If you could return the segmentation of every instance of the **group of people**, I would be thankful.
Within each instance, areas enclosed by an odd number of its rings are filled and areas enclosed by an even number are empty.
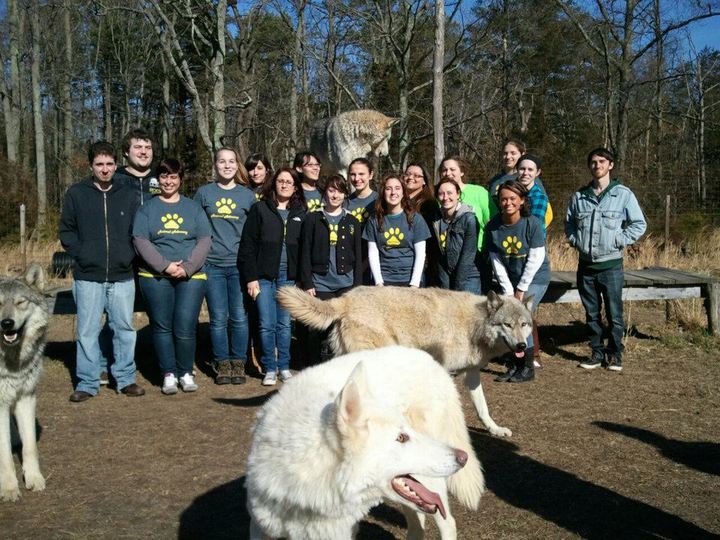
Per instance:
[[[540,158],[527,153],[522,141],[511,139],[503,147],[500,172],[485,187],[467,182],[468,164],[459,156],[448,156],[440,163],[437,186],[423,164],[411,162],[402,173],[385,173],[375,192],[373,163],[361,156],[349,164],[349,183],[342,175],[321,176],[321,162],[313,152],[298,152],[292,166],[274,170],[266,157],[255,153],[243,162],[233,148],[220,148],[214,155],[214,180],[200,187],[192,200],[180,194],[185,169],[179,160],[165,157],[153,168],[153,145],[149,133],[133,129],[123,140],[122,152],[129,165],[118,171],[114,147],[106,142],[96,142],[89,148],[90,177],[67,189],[60,224],[60,241],[75,261],[73,291],[78,313],[76,387],[69,400],[80,403],[96,395],[108,369],[122,394],[139,397],[145,393],[135,380],[133,309],[136,286],[140,290],[150,321],[154,346],[163,376],[161,391],[165,394],[198,390],[194,375],[197,323],[203,299],[207,299],[216,384],[242,384],[251,341],[259,348],[265,386],[290,379],[291,316],[276,302],[277,289],[294,285],[321,299],[336,298],[357,285],[420,287],[433,286],[480,295],[494,289],[523,301],[534,310],[548,287],[551,272],[546,249],[546,229],[552,220],[552,209],[542,182]],[[591,334],[592,356],[580,366],[590,369],[603,364],[615,371],[622,369],[622,248],[638,239],[645,230],[645,220],[632,191],[609,177],[615,161],[609,151],[600,147],[587,156],[592,181],[573,195],[565,221],[567,238],[580,252],[578,283]],[[536,328],[523,358],[508,356],[509,369],[498,381],[523,382],[534,379]],[[307,364],[330,358],[325,336],[310,330],[303,338]],[[603,345],[600,307],[604,303],[612,333],[607,348]]]

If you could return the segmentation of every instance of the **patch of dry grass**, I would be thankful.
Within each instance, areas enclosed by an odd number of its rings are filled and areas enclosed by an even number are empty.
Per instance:
[[[720,229],[705,229],[701,233],[680,242],[671,242],[666,245],[663,238],[649,234],[628,249],[625,259],[625,267],[629,269],[640,269],[650,267],[663,267],[716,276],[720,276]],[[707,328],[707,317],[702,298],[695,299],[675,300],[667,302],[667,319],[676,321],[682,328],[692,330]],[[555,236],[548,239],[548,252],[553,270],[574,271],[577,267],[578,256],[575,249],[570,246],[564,238]],[[632,313],[631,304],[625,304],[627,315]]]

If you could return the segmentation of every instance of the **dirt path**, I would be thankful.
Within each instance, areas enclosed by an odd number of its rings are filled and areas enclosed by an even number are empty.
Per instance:
[[[500,368],[496,366],[482,377],[494,420],[514,430],[512,439],[493,439],[483,430],[464,391],[466,414],[476,450],[485,468],[488,490],[477,513],[453,504],[460,539],[497,538],[709,538],[720,534],[720,341],[694,335],[686,336],[659,320],[657,306],[635,314],[641,336],[629,338],[625,371],[620,375],[601,370],[586,372],[575,365],[586,352],[577,308],[543,308],[541,338],[547,352],[535,383],[516,385],[491,382]],[[269,394],[256,377],[243,386],[215,386],[206,373],[199,373],[199,392],[162,397],[146,328],[141,333],[138,352],[142,383],[149,391],[145,397],[131,399],[104,388],[97,397],[83,404],[69,404],[73,353],[71,317],[54,317],[45,374],[39,391],[38,416],[42,429],[40,448],[48,488],[40,494],[24,491],[18,504],[0,503],[0,537],[4,539],[49,538],[246,538],[248,520],[242,489],[249,434],[257,410]],[[404,520],[396,510],[382,505],[361,525],[359,539],[404,538]],[[430,524],[429,538],[436,538],[435,526]],[[200,355],[209,348],[202,338]]]

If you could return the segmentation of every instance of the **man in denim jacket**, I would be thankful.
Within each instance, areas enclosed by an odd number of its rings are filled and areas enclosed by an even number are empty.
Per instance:
[[[622,371],[623,334],[624,330],[622,291],[624,283],[623,262],[624,249],[638,240],[646,230],[646,221],[634,193],[618,181],[610,179],[610,173],[614,166],[614,158],[611,152],[604,148],[596,148],[588,154],[587,163],[592,176],[591,182],[574,193],[568,206],[565,222],[565,232],[570,244],[579,251],[579,263],[577,273],[577,282],[580,296],[585,310],[592,351],[591,357],[578,365],[584,369],[594,369],[604,364],[610,370],[618,372]],[[600,303],[604,303],[610,331],[607,349],[603,348],[603,330]]]

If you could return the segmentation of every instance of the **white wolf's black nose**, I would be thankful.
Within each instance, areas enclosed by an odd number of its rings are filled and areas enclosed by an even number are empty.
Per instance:
[[[468,455],[465,451],[458,449],[454,449],[454,452],[456,460],[459,465],[464,466],[466,463],[468,459]]]
[[[519,351],[524,351],[527,347],[526,343],[525,342],[521,342],[516,345],[516,350]]]
[[[7,319],[3,319],[0,323],[0,327],[4,330],[11,330],[15,327],[15,323],[13,319],[5,318]]]

